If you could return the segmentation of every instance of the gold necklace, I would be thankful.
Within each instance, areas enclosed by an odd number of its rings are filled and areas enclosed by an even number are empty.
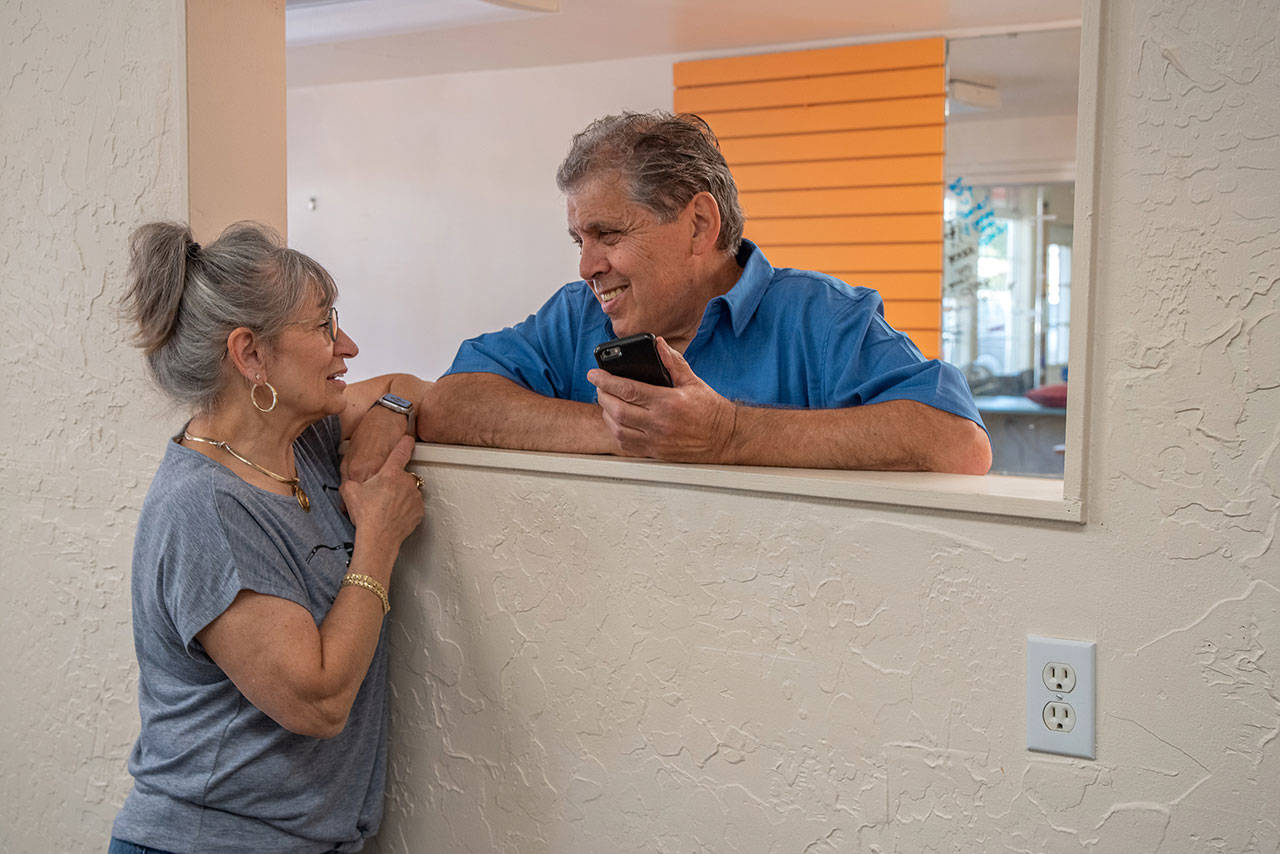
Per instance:
[[[195,436],[184,430],[183,439],[186,440],[208,444],[225,451],[239,461],[259,472],[279,482],[291,487],[292,493],[302,510],[309,513],[310,507],[309,497],[300,485],[300,481],[298,477],[289,478],[273,472],[255,463],[237,452],[224,441],[218,441],[202,437]]]

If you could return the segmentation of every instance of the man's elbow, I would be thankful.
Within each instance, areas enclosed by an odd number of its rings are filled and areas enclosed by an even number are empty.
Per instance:
[[[941,450],[934,471],[971,475],[985,475],[990,471],[992,456],[989,438],[985,430],[974,422],[967,419],[959,419],[959,423],[951,438]]]

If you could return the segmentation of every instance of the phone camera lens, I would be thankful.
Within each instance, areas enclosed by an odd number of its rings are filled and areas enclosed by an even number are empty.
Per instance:
[[[613,359],[618,358],[621,354],[620,348],[616,347],[611,347],[604,350],[602,354],[602,358],[607,359]]]

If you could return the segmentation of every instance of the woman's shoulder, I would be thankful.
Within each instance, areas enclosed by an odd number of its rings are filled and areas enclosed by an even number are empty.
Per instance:
[[[219,496],[235,486],[228,481],[238,480],[216,463],[201,454],[171,441],[153,478],[140,512],[134,545],[134,577],[149,566],[154,573],[167,565],[171,571],[179,571],[189,556],[200,555],[203,562],[223,560],[229,552],[219,506]]]
[[[199,452],[178,443],[176,437],[168,442],[160,464],[154,475],[147,499],[194,501],[211,488],[220,468],[215,462]]]
[[[155,474],[143,505],[140,526],[161,525],[165,527],[190,528],[222,526],[228,508],[253,503],[254,496],[261,491],[239,478],[224,466],[195,450],[171,440]]]
[[[263,490],[243,480],[226,467],[196,450],[171,441],[150,485],[139,521],[139,538],[174,543],[191,541],[221,548],[250,535],[253,529],[274,530],[288,527],[285,521],[296,507],[295,498]],[[341,431],[338,416],[332,416],[315,423],[301,434],[296,443],[299,467],[313,473],[333,470],[335,479]]]

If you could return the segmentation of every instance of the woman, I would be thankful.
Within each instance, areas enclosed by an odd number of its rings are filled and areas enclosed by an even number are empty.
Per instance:
[[[168,446],[143,506],[134,549],[132,591],[142,731],[128,762],[135,784],[114,824],[110,852],[325,852],[359,850],[380,824],[386,765],[386,592],[400,545],[422,519],[421,478],[404,470],[413,446],[407,434],[374,476],[361,483],[340,480],[338,444],[378,402],[409,416],[428,384],[408,375],[391,375],[347,386],[342,379],[358,347],[338,326],[334,282],[323,268],[253,223],[236,224],[203,249],[182,225],[158,223],[142,226],[131,238],[131,284],[125,303],[154,377],[163,390],[192,412],[190,419]]]

